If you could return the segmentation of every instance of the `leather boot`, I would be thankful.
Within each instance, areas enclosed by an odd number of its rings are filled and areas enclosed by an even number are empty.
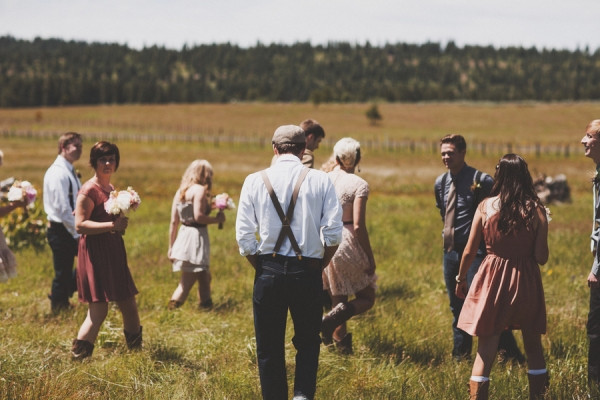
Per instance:
[[[72,347],[71,352],[73,360],[83,360],[83,359],[91,356],[93,352],[94,348],[94,344],[90,343],[89,341],[83,340],[74,339],[72,343]]]
[[[182,306],[183,304],[183,302],[178,301],[174,300],[170,300],[168,304],[168,310],[174,310]]]
[[[340,353],[345,355],[349,355],[353,353],[352,342],[352,333],[348,333],[340,340],[339,341],[334,338],[335,344],[337,349]]]
[[[354,307],[350,304],[346,302],[341,302],[334,307],[330,312],[323,317],[321,328],[322,338],[324,344],[328,345],[332,343],[332,336],[334,331],[337,327],[345,322],[349,319],[354,315]]]
[[[529,386],[530,400],[539,400],[543,399],[548,389],[549,385],[549,377],[547,372],[540,375],[536,375],[528,374]]]
[[[138,333],[134,334],[129,333],[125,330],[123,331],[126,339],[126,343],[128,348],[132,350],[137,350],[141,349],[142,345],[142,326],[140,326],[140,329]]]
[[[488,398],[489,385],[490,385],[489,381],[483,382],[477,382],[470,379],[470,400],[487,400]]]

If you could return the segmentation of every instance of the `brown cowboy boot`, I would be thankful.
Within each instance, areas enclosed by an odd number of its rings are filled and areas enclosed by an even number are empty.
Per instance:
[[[168,310],[174,310],[182,306],[183,304],[184,303],[176,300],[170,300],[168,304]]]
[[[126,340],[127,347],[131,350],[137,350],[141,349],[142,345],[142,326],[140,326],[140,328],[139,332],[135,334],[131,334],[124,330],[123,330]]]
[[[73,360],[83,360],[83,359],[91,356],[93,352],[94,348],[94,344],[90,343],[89,341],[83,340],[74,339],[72,343],[71,355]]]
[[[533,375],[528,373],[529,386],[530,400],[540,400],[544,398],[549,386],[549,377],[547,372],[539,375]]]
[[[489,385],[490,385],[489,381],[483,382],[477,382],[470,379],[470,400],[487,400],[488,398]]]
[[[332,337],[333,333],[337,327],[349,319],[355,314],[354,307],[349,303],[345,302],[341,302],[334,307],[330,312],[323,317],[322,322],[321,328],[322,338],[324,344],[328,345],[332,343]]]

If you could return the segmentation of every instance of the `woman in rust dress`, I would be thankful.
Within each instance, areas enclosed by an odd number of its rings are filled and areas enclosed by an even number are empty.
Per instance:
[[[481,202],[476,211],[469,239],[461,261],[455,294],[462,298],[466,297],[458,322],[459,328],[474,336],[478,336],[478,348],[470,382],[471,399],[487,399],[490,373],[497,349],[500,333],[506,329],[521,329],[529,368],[530,398],[534,399],[541,398],[547,389],[548,379],[540,335],[546,333],[546,309],[539,265],[543,265],[548,260],[548,222],[546,210],[536,194],[526,162],[519,155],[507,154],[500,159],[495,176],[495,182],[489,197]],[[475,255],[482,236],[486,242],[487,254],[475,276],[467,295],[466,282],[467,270]]]
[[[112,175],[118,168],[120,159],[119,148],[114,144],[102,141],[95,144],[90,151],[90,164],[95,171],[95,175],[83,185],[78,194],[75,212],[75,224],[80,237],[78,254],[77,283],[79,302],[88,303],[88,314],[80,328],[77,337],[73,342],[72,355],[74,359],[82,359],[92,355],[95,340],[108,312],[108,302],[115,301],[122,315],[127,346],[131,349],[140,348],[142,343],[142,331],[135,298],[137,291],[128,267],[125,247],[122,236],[128,224],[128,218],[123,215],[116,216],[106,213],[104,205],[114,188],[110,181]]]

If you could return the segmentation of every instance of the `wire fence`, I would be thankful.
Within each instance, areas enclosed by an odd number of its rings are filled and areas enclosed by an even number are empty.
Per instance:
[[[156,143],[187,143],[213,147],[229,146],[235,148],[264,148],[270,145],[270,139],[257,134],[253,136],[230,134],[220,130],[218,132],[202,133],[170,134],[149,134],[106,132],[82,133],[86,141],[97,141],[104,140],[112,142]],[[552,156],[570,158],[572,144],[564,143],[553,143],[531,142],[518,143],[494,141],[478,141],[469,141],[468,148],[470,154],[491,155],[499,155],[507,153],[516,153],[524,155],[547,156]],[[372,139],[360,139],[361,147],[367,150],[376,150],[386,152],[402,154],[423,154],[428,153],[439,154],[439,140],[403,138],[402,139],[374,138]],[[0,138],[57,139],[64,132],[4,129],[0,131]],[[334,143],[326,137],[323,143],[323,147],[332,148]]]

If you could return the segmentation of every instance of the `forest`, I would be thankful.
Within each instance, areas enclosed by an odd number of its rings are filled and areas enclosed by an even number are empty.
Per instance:
[[[316,46],[309,43],[281,44],[260,44],[245,48],[230,43],[197,45],[176,50],[158,46],[146,47],[140,50],[116,43],[92,43],[54,39],[21,40],[10,36],[1,36],[0,41],[0,107],[22,107],[111,104],[220,103],[259,101],[270,102],[310,102],[314,103],[458,101],[539,101],[543,102],[593,100],[600,100],[600,49],[559,50],[516,47],[496,48],[492,46],[457,46],[454,42],[414,44],[400,43],[377,46],[339,42]]]

